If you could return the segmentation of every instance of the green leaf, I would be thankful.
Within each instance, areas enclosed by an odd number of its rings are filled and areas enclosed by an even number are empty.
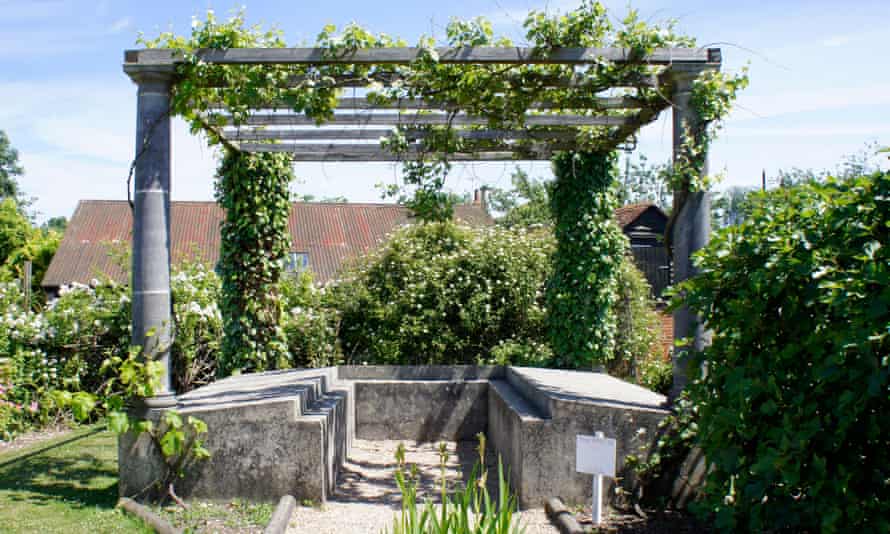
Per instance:
[[[173,429],[166,432],[161,438],[160,442],[163,454],[167,458],[172,458],[182,454],[185,441],[185,436],[182,431]]]
[[[119,435],[128,431],[130,427],[127,414],[119,411],[112,411],[107,416],[108,429]]]
[[[77,392],[72,396],[71,403],[71,407],[75,417],[80,421],[84,421],[88,419],[96,405],[96,398],[91,394],[84,392]]]
[[[167,425],[173,429],[181,429],[183,425],[182,418],[176,411],[172,410],[167,410],[163,416],[163,420]]]

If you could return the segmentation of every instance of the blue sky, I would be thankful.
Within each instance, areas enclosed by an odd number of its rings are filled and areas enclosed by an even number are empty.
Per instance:
[[[521,22],[529,9],[568,10],[576,1],[491,0],[438,2],[408,1],[290,1],[156,0],[152,2],[60,0],[0,0],[0,128],[8,133],[27,172],[21,184],[27,194],[35,197],[40,220],[57,215],[70,216],[79,198],[126,199],[125,179],[134,150],[135,88],[121,70],[122,50],[133,47],[139,30],[152,37],[164,29],[187,33],[192,17],[212,8],[220,15],[245,5],[249,21],[277,25],[294,46],[311,41],[324,24],[355,21],[375,31],[401,36],[412,42],[421,34],[441,35],[448,18],[484,15],[494,22],[496,31],[522,42]],[[759,185],[761,168],[773,175],[777,169],[790,167],[827,168],[870,141],[890,146],[890,72],[887,47],[890,2],[882,1],[655,1],[644,0],[632,3],[646,19],[679,18],[681,31],[696,37],[700,43],[723,47],[724,69],[736,70],[749,63],[751,81],[711,153],[711,170],[727,172],[723,185]],[[379,201],[375,183],[396,180],[399,172],[390,164],[306,164],[297,164],[294,191],[322,196],[345,196],[354,201]],[[213,152],[177,121],[174,131],[174,200],[212,199]],[[446,185],[454,191],[467,191],[484,184],[506,187],[513,164],[458,165]],[[669,112],[643,131],[638,150],[657,162],[668,159],[670,152]],[[549,176],[547,164],[521,164],[534,175]],[[616,18],[626,13],[626,2],[605,2]]]

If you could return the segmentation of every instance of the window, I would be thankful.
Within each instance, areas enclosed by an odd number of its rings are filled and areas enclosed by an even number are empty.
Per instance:
[[[309,269],[309,262],[308,253],[304,252],[290,252],[285,261],[285,273],[299,273]]]

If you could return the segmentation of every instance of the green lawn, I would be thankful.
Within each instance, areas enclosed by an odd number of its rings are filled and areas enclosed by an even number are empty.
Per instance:
[[[35,444],[27,448],[0,455],[0,532],[46,532],[72,534],[79,533],[152,532],[139,521],[114,508],[118,498],[116,436],[100,427],[89,427],[80,429],[53,440]]]

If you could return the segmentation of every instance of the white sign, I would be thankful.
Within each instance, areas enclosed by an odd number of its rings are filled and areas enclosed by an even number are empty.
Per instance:
[[[599,436],[576,435],[576,472],[615,477],[616,473],[616,461],[617,453],[616,440]]]

